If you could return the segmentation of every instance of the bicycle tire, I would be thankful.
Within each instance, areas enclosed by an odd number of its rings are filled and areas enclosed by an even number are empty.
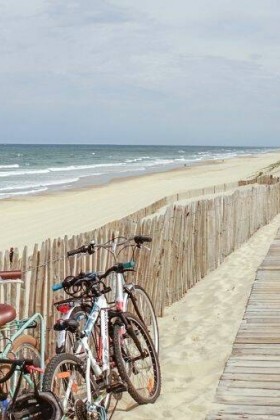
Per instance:
[[[53,357],[48,364],[45,370],[42,389],[43,391],[50,391],[54,393],[58,399],[62,407],[64,416],[68,419],[75,419],[75,402],[81,398],[75,399],[75,394],[80,396],[86,396],[86,389],[80,388],[78,389],[79,386],[85,386],[85,373],[82,362],[79,358],[72,354],[66,353],[62,353]],[[71,377],[70,374],[75,369],[80,376],[81,383],[73,382],[69,396],[68,401],[63,401],[65,394],[65,388],[67,388],[67,378]],[[60,387],[62,390],[62,395],[59,394]],[[72,392],[74,389],[79,392]],[[61,379],[61,384],[57,381]],[[67,375],[69,371],[69,377]]]
[[[156,352],[159,353],[159,331],[157,319],[154,308],[153,304],[148,294],[142,286],[138,285],[134,285],[132,291],[136,298],[136,303],[139,311],[146,327],[152,339]],[[134,307],[133,302],[128,293],[127,296],[125,311],[133,314],[138,317],[138,315]]]
[[[146,351],[148,356],[144,358],[139,358],[140,354],[136,344],[135,339],[129,330],[122,331],[125,327],[117,322],[114,324],[113,331],[113,341],[115,360],[120,376],[127,385],[129,394],[139,404],[154,403],[160,394],[161,386],[161,378],[160,367],[157,353],[155,349],[151,338],[142,322],[132,314],[126,313],[125,315],[126,319],[133,329],[136,334],[137,338],[142,345],[142,349]],[[142,382],[139,387],[134,379],[134,378],[142,380],[139,374],[142,371],[149,371],[150,375],[146,382]],[[138,359],[137,361],[129,361],[129,358],[136,355]],[[149,361],[146,361],[147,357],[149,357]]]
[[[91,333],[89,337],[89,346],[94,357],[97,359],[101,356],[98,355],[99,351],[98,337],[100,333],[100,326],[97,324],[95,324],[94,329]],[[59,348],[56,345],[56,354],[60,354],[65,353],[75,354],[74,344],[73,333],[66,331],[64,346]],[[85,308],[79,305],[73,309],[69,318],[70,319],[74,319],[80,321],[82,316],[85,315],[82,320],[86,320],[86,316],[90,311],[90,307],[86,306]],[[111,416],[115,408],[116,404],[114,396],[109,393],[104,401],[104,406],[108,413],[109,417]],[[77,407],[77,412],[78,410],[82,414],[85,410],[81,407]]]
[[[30,335],[23,334],[16,339],[15,340],[12,345],[11,352],[13,357],[17,359],[32,359],[35,366],[41,366],[41,357],[38,343],[37,339]],[[15,372],[13,376],[10,381],[10,389],[12,390],[12,394],[16,386],[18,378],[18,372]],[[30,385],[25,381],[24,376],[20,388],[20,392],[24,390],[25,392],[31,390]],[[35,379],[38,384],[41,377],[39,373],[34,373]]]
[[[9,405],[4,415],[3,414],[3,419],[7,420],[24,419],[39,419],[46,418],[49,420],[61,420],[62,411],[60,406],[56,398],[52,393],[48,392],[35,392],[30,393],[25,393],[20,396],[14,401],[10,401]]]
[[[78,418],[78,420],[82,420],[87,418],[85,408],[77,403],[85,400],[87,395],[86,390],[86,376],[83,363],[80,358],[70,353],[62,353],[64,354],[55,355],[50,361],[46,368],[43,380],[43,384],[42,391],[51,391],[56,395],[64,411],[65,418],[70,419]],[[55,387],[54,380],[58,378],[58,374],[66,372],[65,367],[66,364],[69,370],[71,364],[76,369],[80,376],[81,381],[79,384],[74,382],[74,390],[71,396],[69,394],[69,400],[67,406],[63,402],[64,392],[61,397]],[[110,412],[111,395],[108,393],[104,399],[104,407],[107,412]],[[61,375],[63,391],[65,392],[66,383],[65,378]],[[75,399],[75,395],[79,397]]]

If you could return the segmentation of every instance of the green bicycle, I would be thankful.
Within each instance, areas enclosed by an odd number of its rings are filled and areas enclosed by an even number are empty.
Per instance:
[[[5,303],[0,303],[0,354],[2,359],[32,359],[37,366],[44,370],[45,360],[45,340],[46,328],[44,319],[40,313],[36,313],[30,317],[25,319],[16,319],[16,313],[15,309],[12,305]],[[15,284],[22,283],[22,273],[18,270],[12,271],[0,271],[0,285]],[[18,379],[18,375],[15,373],[8,383],[8,392],[12,398]],[[29,390],[33,387],[33,383],[29,375],[24,375],[21,385],[21,389]],[[25,333],[27,329],[34,329],[39,326],[40,330],[40,345],[36,338],[29,334]],[[40,390],[42,385],[43,376],[41,373],[38,378],[38,383]],[[6,368],[5,365],[0,368],[0,377],[5,375]]]

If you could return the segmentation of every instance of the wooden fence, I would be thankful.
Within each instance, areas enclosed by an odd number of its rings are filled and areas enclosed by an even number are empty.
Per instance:
[[[154,237],[150,252],[144,249],[140,251],[137,257],[137,266],[136,281],[145,287],[152,299],[158,315],[163,315],[164,307],[180,299],[185,293],[210,271],[215,269],[228,255],[251,237],[256,230],[270,222],[280,211],[280,182],[270,182],[267,186],[263,177],[258,184],[248,185],[240,187],[235,183],[198,190],[165,198],[132,215],[89,232],[69,238],[67,237],[44,241],[39,249],[38,244],[34,246],[33,252],[30,256],[26,246],[21,256],[15,249],[12,260],[9,251],[0,254],[0,269],[12,269],[21,268],[24,274],[24,281],[22,285],[0,285],[0,301],[14,304],[19,317],[25,317],[40,311],[47,321],[47,325],[50,330],[57,316],[53,307],[52,302],[63,297],[63,292],[56,292],[55,297],[51,289],[52,284],[62,281],[65,276],[83,271],[101,271],[113,263],[110,255],[105,249],[90,256],[66,259],[66,252],[88,242],[94,238],[97,243],[107,241],[114,235],[130,236],[136,233],[148,234]],[[48,337],[48,348],[53,349],[54,335],[50,333]],[[129,259],[129,249],[122,257],[123,261]],[[158,211],[165,205],[165,211]]]

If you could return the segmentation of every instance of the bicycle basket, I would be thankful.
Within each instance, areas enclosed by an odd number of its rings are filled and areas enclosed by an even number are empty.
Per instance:
[[[49,420],[62,420],[63,412],[59,403],[56,397],[52,392],[48,391],[49,392],[30,393],[19,396],[13,405],[12,400],[6,410],[4,420],[15,420],[26,419],[41,420],[45,418]]]

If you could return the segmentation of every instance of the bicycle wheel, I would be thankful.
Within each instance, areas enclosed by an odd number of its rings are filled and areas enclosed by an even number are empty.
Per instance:
[[[140,404],[154,403],[160,394],[161,386],[161,377],[158,356],[156,352],[151,338],[142,322],[132,314],[126,312],[126,319],[130,327],[125,329],[125,326],[115,323],[113,329],[113,340],[115,360],[120,375],[123,381],[127,382],[128,391],[134,400]],[[142,356],[138,348],[139,342],[142,350]]]
[[[87,398],[86,387],[86,382],[85,373],[82,362],[79,358],[72,354],[65,353],[63,354],[57,355],[52,358],[46,368],[43,381],[43,391],[50,391],[54,393],[60,402],[64,415],[66,419],[74,419],[76,415],[75,410],[75,405],[79,400],[83,401]]]
[[[50,391],[54,393],[60,402],[62,407],[65,419],[69,419],[88,420],[86,407],[87,395],[87,390],[86,375],[83,362],[73,354],[65,353],[54,356],[46,368],[43,381],[43,391]],[[100,404],[102,409],[110,413],[111,409],[110,402],[110,394],[104,393],[104,398]],[[91,395],[96,394],[96,398],[99,398],[97,387],[92,375],[90,381]]]
[[[146,327],[152,339],[156,352],[159,353],[159,332],[157,320],[153,305],[147,293],[144,288],[138,285],[134,285],[131,291],[136,300],[137,309],[138,309],[140,313]],[[127,296],[125,312],[126,311],[133,314],[138,317],[139,317],[136,310],[135,305],[128,292]]]
[[[11,351],[12,357],[16,359],[32,359],[35,366],[41,366],[41,357],[40,353],[38,349],[38,343],[36,339],[32,336],[24,334],[16,339],[13,343]],[[22,391],[27,392],[32,391],[34,387],[33,382],[29,375],[24,375],[21,383],[20,390],[20,394]],[[16,386],[18,381],[19,376],[19,372],[16,371],[10,380],[9,386],[11,395],[13,395]],[[34,378],[37,384],[39,384],[40,378],[40,373],[34,373]]]

